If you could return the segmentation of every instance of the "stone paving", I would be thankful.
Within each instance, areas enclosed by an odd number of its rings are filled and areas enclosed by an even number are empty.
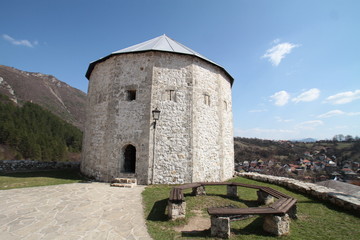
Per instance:
[[[77,183],[73,184],[68,184],[52,186],[5,190],[0,190],[0,239],[8,240],[19,239],[25,240],[36,239],[52,239],[50,240],[64,239],[69,240],[74,239],[78,240],[83,239],[109,240],[113,239],[140,240],[151,239],[146,228],[141,200],[141,193],[144,189],[144,186],[138,186],[128,189],[111,187],[105,183]]]

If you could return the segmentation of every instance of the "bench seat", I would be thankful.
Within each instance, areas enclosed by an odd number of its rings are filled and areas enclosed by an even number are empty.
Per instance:
[[[257,207],[255,208],[209,208],[208,211],[209,215],[221,216],[221,217],[237,215],[257,215],[274,214],[278,214],[279,212],[278,210],[268,207]]]

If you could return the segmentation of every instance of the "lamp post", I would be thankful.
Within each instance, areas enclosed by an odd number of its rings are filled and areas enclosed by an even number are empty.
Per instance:
[[[156,107],[155,110],[152,111],[153,118],[154,122],[154,130],[156,127],[156,121],[159,120],[160,116],[160,109],[159,111]]]
[[[154,130],[153,137],[153,155],[152,172],[152,178],[151,183],[154,184],[154,180],[155,164],[155,147],[156,143],[155,141],[156,125],[158,119],[159,121],[160,115],[160,109],[159,111],[156,107],[155,110],[152,111],[153,121],[154,119],[153,126]]]

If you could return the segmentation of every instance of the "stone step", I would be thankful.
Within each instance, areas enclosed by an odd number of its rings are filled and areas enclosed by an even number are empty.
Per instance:
[[[111,183],[110,186],[115,187],[128,188],[132,188],[137,185],[133,183]]]
[[[136,178],[136,174],[134,173],[119,173],[118,176],[118,178]]]
[[[130,184],[134,184],[136,185],[137,183],[136,178],[115,178],[110,182],[113,183],[117,183],[128,184],[126,183]]]

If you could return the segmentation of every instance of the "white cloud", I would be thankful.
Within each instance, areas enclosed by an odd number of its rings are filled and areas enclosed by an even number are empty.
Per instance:
[[[317,116],[319,118],[326,118],[335,116],[340,115],[346,114],[342,111],[340,110],[333,110],[328,112]]]
[[[347,116],[355,116],[360,115],[360,112],[350,112],[345,114],[349,115]]]
[[[32,47],[31,48],[35,46],[36,45],[38,45],[38,41],[35,41],[31,43],[29,40],[17,40],[6,34],[3,34],[2,36],[4,40],[8,41],[9,42],[14,45],[19,45],[28,47]]]
[[[294,44],[287,42],[283,43],[280,43],[273,47],[267,50],[266,53],[260,58],[268,58],[268,59],[274,66],[278,66],[282,60],[287,54],[291,53],[292,49],[296,47],[298,47],[301,45]],[[276,39],[275,38],[274,43],[276,43],[280,40]]]
[[[317,127],[321,125],[323,125],[323,121],[319,120],[313,120],[311,121],[306,121],[301,123],[297,125],[296,124],[296,128],[306,130],[313,130]]]
[[[234,131],[235,136],[250,137],[252,138],[255,137],[263,139],[289,139],[296,135],[296,131],[292,130],[284,129],[274,129],[256,128],[253,128],[249,129],[235,129],[235,133]]]
[[[295,132],[293,130],[279,129],[266,129],[258,128],[255,128],[247,130],[250,131],[258,133],[291,133]]]
[[[360,112],[349,112],[347,113],[340,110],[333,110],[328,112],[317,116],[319,118],[327,118],[335,116],[344,115],[351,116],[355,116],[360,115]]]
[[[278,37],[276,40],[275,38],[272,42],[272,44],[277,44],[281,41],[280,40]]]
[[[292,130],[280,129],[272,129],[256,128],[253,128],[249,129],[237,129],[235,130],[235,134],[240,136],[244,135],[261,136],[261,134],[281,134],[288,133],[292,133],[296,132]]]
[[[349,103],[355,100],[360,99],[360,90],[354,90],[356,91],[351,92],[353,91],[342,92],[328,97],[325,102],[328,102],[336,105],[338,104],[342,104]]]
[[[277,92],[271,96],[269,97],[271,98],[275,101],[275,105],[279,106],[283,106],[286,105],[290,98],[290,94],[289,94],[285,91],[281,91]]]
[[[284,122],[282,123],[291,122],[294,120],[292,119],[282,119],[281,117],[277,116],[275,118],[277,122]]]
[[[320,94],[320,90],[316,88],[313,88],[309,90],[300,94],[300,95],[292,99],[292,101],[296,103],[301,102],[308,102],[316,100],[319,96]]]
[[[265,109],[252,109],[254,110],[249,110],[250,113],[255,113],[266,112],[269,110]]]

